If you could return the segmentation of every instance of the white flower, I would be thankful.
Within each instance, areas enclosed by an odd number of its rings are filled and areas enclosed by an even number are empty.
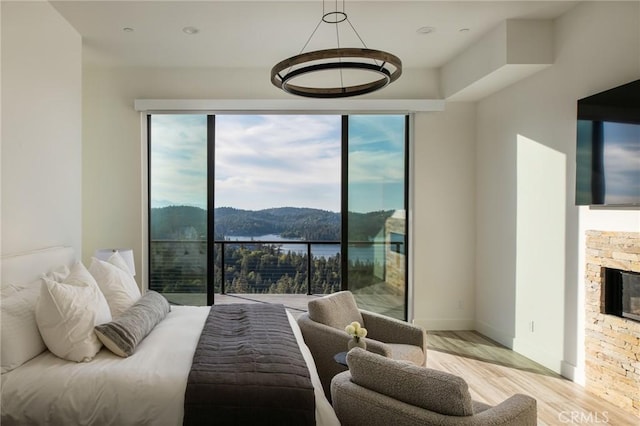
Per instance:
[[[364,338],[367,334],[367,329],[361,326],[359,322],[355,321],[345,327],[345,329],[346,333],[352,336],[357,340],[361,339],[359,338]]]

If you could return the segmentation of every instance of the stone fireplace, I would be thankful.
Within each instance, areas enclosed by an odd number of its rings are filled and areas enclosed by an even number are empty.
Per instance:
[[[585,281],[586,285],[585,302],[586,311],[585,320],[585,365],[586,389],[619,407],[640,417],[640,322],[629,318],[606,314],[604,285],[605,267],[623,271],[640,272],[640,233],[595,231],[586,231],[586,272]]]

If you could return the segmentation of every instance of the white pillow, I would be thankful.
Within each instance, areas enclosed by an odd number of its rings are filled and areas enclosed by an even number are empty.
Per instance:
[[[62,265],[52,269],[46,276],[51,279],[60,282],[64,281],[69,275],[71,271],[67,265]]]
[[[30,289],[37,288],[38,292],[40,288],[41,279],[37,280],[27,284],[5,283],[3,281],[0,291],[0,297],[5,298],[14,294],[19,291],[26,289]],[[70,271],[67,265],[60,265],[60,266],[53,268],[46,276],[57,281],[62,281],[69,275]],[[35,304],[31,308],[35,308]]]
[[[38,329],[35,316],[35,307],[40,292],[42,280],[38,279],[22,290],[15,291],[9,296],[3,296],[0,303],[1,329],[1,373],[3,374],[16,368],[44,351],[46,347]]]
[[[3,300],[8,297],[14,295],[17,291],[17,290],[12,284],[8,284],[2,283],[2,287],[0,287],[0,299]]]
[[[119,251],[114,251],[112,255],[108,258],[107,262],[115,266],[116,266],[126,272],[133,277],[129,268],[129,267],[126,262],[122,256]]]
[[[43,352],[46,348],[37,326],[35,315],[35,309],[42,285],[42,278],[27,284],[11,284],[3,285],[0,295],[1,338],[0,347],[1,373],[3,374],[14,369]],[[66,278],[70,272],[66,265],[62,265],[49,272],[48,276],[60,280]]]
[[[58,357],[69,360],[79,362],[90,361],[100,349],[102,345],[95,334],[93,329],[97,325],[110,322],[111,318],[109,307],[96,282],[81,262],[71,268],[69,276],[61,283],[48,277],[44,276],[40,294],[35,313],[38,328],[48,349]]]
[[[109,305],[113,319],[120,316],[137,301],[141,298],[141,293],[122,256],[116,251],[106,262],[93,257],[89,270],[97,282]]]

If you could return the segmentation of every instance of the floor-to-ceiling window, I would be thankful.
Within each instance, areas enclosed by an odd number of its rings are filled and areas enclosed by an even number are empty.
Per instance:
[[[380,313],[402,319],[406,318],[407,235],[407,117],[399,115],[352,115],[344,119],[344,131],[346,135],[346,176],[344,186],[346,193],[344,211],[349,213],[344,216],[345,228],[344,242],[347,248],[347,260],[346,287],[354,293],[359,305]]]
[[[163,293],[173,304],[211,304],[219,293],[327,294],[342,289],[352,290],[364,308],[406,319],[407,233],[407,117],[403,115],[257,115],[152,114],[148,116],[149,170],[149,287]]]
[[[207,222],[208,196],[207,186],[208,160],[208,130],[207,115],[175,114],[158,114],[148,116],[149,153],[149,288],[165,294],[171,303],[195,305],[207,305],[207,266],[208,252],[207,237],[209,229]]]

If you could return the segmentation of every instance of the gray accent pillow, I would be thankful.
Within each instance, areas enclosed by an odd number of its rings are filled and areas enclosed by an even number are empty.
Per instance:
[[[111,351],[115,354],[122,357],[127,357],[134,353],[136,347],[151,331],[156,325],[164,319],[171,309],[167,300],[157,292],[149,290],[136,302],[120,316],[111,322],[96,326],[94,330],[101,342]]]
[[[345,327],[355,321],[359,322],[362,326],[366,326],[364,323],[363,318],[358,308],[354,297],[352,293],[348,291],[341,291],[308,302],[308,308],[309,318],[314,321],[343,331]]]
[[[398,361],[375,354],[355,347],[347,355],[347,363],[350,369],[351,381],[361,386],[412,405],[445,415],[456,416],[473,416],[473,405],[467,383],[460,377],[444,372],[414,365],[406,362]]]

